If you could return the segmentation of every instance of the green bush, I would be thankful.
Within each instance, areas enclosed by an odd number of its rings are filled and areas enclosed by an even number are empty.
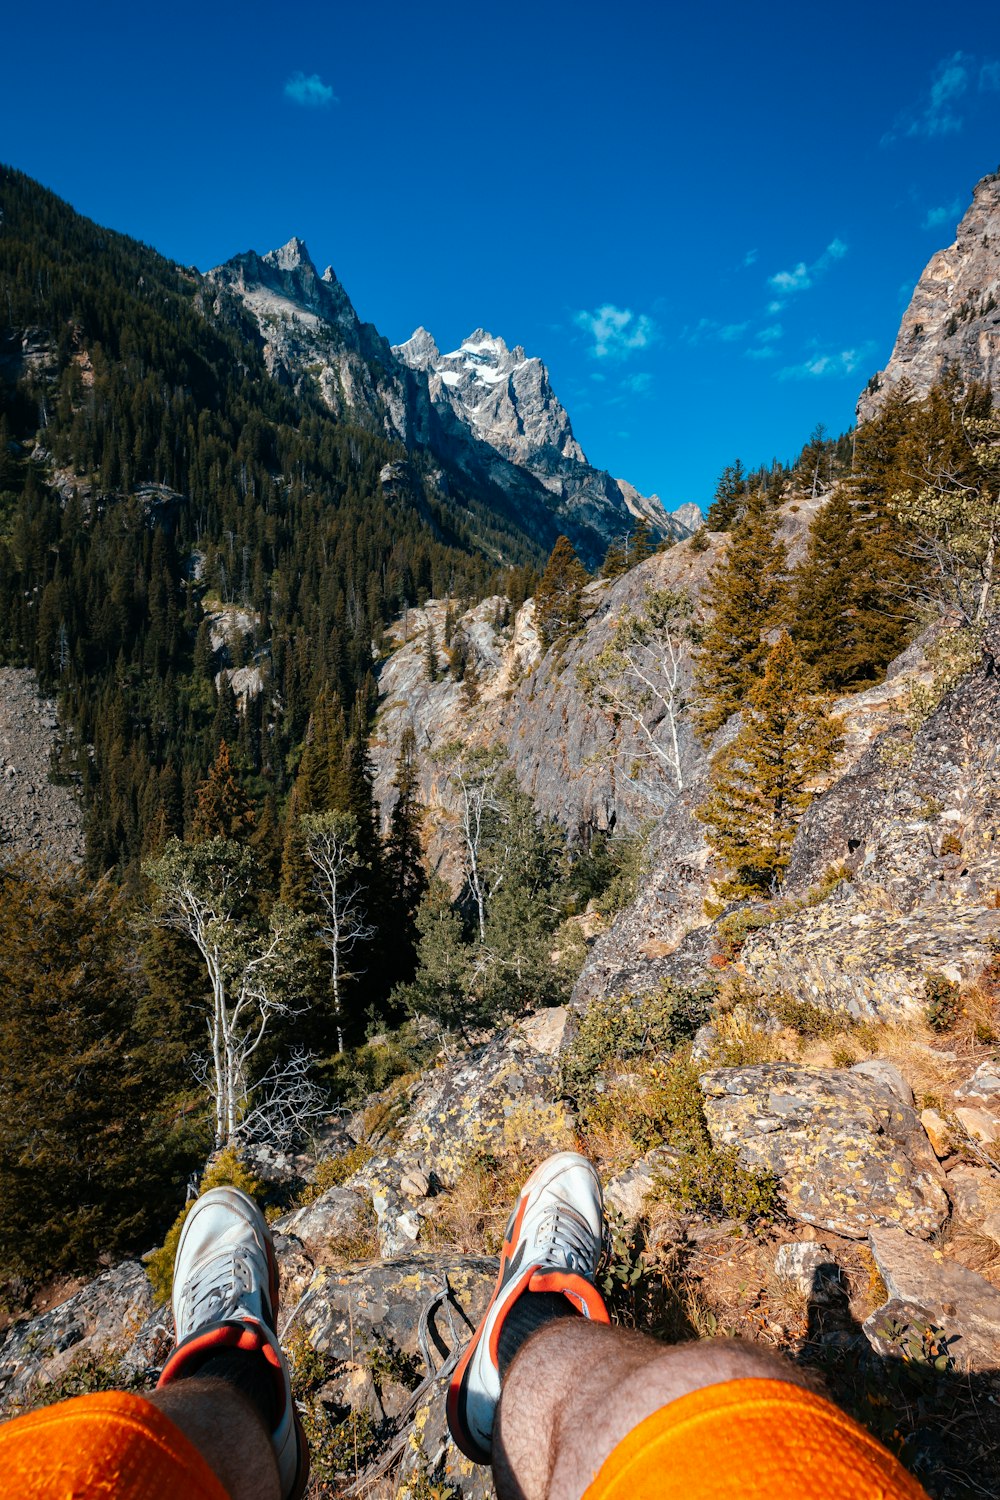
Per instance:
[[[857,1030],[859,1024],[858,1019],[842,1008],[821,1006],[782,993],[771,1002],[771,1011],[780,1022],[803,1038],[817,1040]]]
[[[750,934],[785,918],[793,909],[788,902],[776,902],[761,906],[749,906],[741,907],[720,919],[715,927],[715,937],[719,952],[730,962],[736,958]]]
[[[174,1263],[183,1226],[193,1204],[193,1200],[184,1205],[167,1234],[163,1246],[151,1253],[146,1259],[146,1267],[156,1302],[167,1303],[171,1299]],[[263,1194],[263,1184],[241,1161],[234,1148],[230,1147],[220,1152],[207,1166],[199,1186],[199,1197],[211,1188],[223,1185],[235,1186],[255,1198]]]
[[[669,1054],[692,1036],[706,1019],[717,987],[714,980],[692,989],[666,978],[657,990],[640,995],[608,996],[594,1001],[581,1022],[578,1032],[564,1059],[562,1074],[564,1091],[579,1102],[594,1095],[597,1076],[602,1068],[660,1054]]]
[[[371,1094],[381,1092],[397,1078],[422,1067],[428,1061],[432,1045],[417,1038],[411,1025],[404,1025],[398,1032],[382,1035],[362,1045],[331,1057],[321,1068],[323,1082],[335,1099],[349,1106],[358,1104]]]
[[[928,1025],[936,1032],[945,1032],[956,1023],[959,1015],[960,987],[940,972],[928,971],[924,977],[925,1001],[925,1015]]]

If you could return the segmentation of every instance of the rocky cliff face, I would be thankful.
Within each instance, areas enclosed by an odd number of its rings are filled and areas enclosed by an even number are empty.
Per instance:
[[[571,834],[586,828],[630,830],[662,812],[675,793],[667,778],[645,789],[630,773],[636,740],[626,725],[616,725],[584,696],[578,674],[604,647],[622,614],[638,610],[648,589],[684,589],[696,604],[712,561],[727,540],[720,536],[704,551],[695,551],[686,541],[652,557],[614,581],[594,580],[584,592],[585,629],[563,644],[544,650],[534,627],[534,601],[528,601],[513,619],[507,620],[505,599],[483,600],[455,622],[454,631],[466,638],[476,686],[451,679],[443,646],[447,604],[436,600],[398,622],[392,633],[400,643],[378,675],[381,704],[372,741],[376,793],[385,819],[394,803],[393,774],[404,729],[415,729],[422,800],[430,811],[424,829],[433,863],[447,871],[454,835],[451,797],[445,775],[435,763],[435,752],[450,742],[503,746],[521,784],[543,816],[553,818]],[[697,776],[706,756],[685,720],[680,731],[684,776]],[[438,644],[439,680],[429,681],[425,649],[429,625]],[[683,692],[690,688],[690,660],[685,664]],[[666,737],[667,725],[655,723],[656,736]]]
[[[981,664],[948,693],[920,727],[913,729],[913,689],[926,693],[934,676],[921,648],[910,648],[886,683],[833,705],[845,722],[845,745],[829,784],[813,802],[798,832],[787,879],[769,921],[748,936],[735,963],[738,971],[765,993],[784,992],[857,1017],[912,1018],[925,1006],[929,975],[953,984],[970,983],[989,964],[1000,937],[1000,862],[995,835],[1000,799],[997,751],[1000,700],[994,648],[988,645]],[[695,984],[726,965],[724,942],[709,915],[714,865],[693,809],[706,793],[704,781],[694,781],[657,830],[650,847],[649,869],[636,900],[592,948],[574,991],[574,1004],[584,1007],[602,995],[655,989],[664,977]]]
[[[600,560],[608,541],[631,528],[638,517],[648,521],[658,536],[685,537],[690,529],[667,514],[657,497],[643,497],[631,485],[591,466],[573,435],[569,417],[553,392],[544,363],[478,329],[455,353],[442,355],[426,330],[418,329],[411,339],[393,350],[372,325],[361,322],[331,266],[320,276],[302,240],[295,239],[263,256],[247,251],[206,274],[204,283],[206,306],[213,316],[225,318],[234,298],[255,320],[270,373],[298,389],[315,388],[330,409],[457,469],[466,484],[492,504],[500,500],[541,544],[549,546],[562,529],[591,564]]]
[[[430,396],[448,426],[468,429],[502,458],[532,473],[552,495],[560,513],[593,526],[606,537],[618,534],[629,524],[628,517],[646,520],[659,536],[684,536],[690,528],[667,514],[657,496],[643,497],[633,486],[591,466],[573,433],[569,415],[554,393],[546,367],[538,357],[527,357],[521,345],[509,350],[504,340],[478,328],[454,351],[443,354],[428,331],[421,327],[393,351],[406,366],[426,373]]]
[[[430,411],[425,387],[395,359],[387,342],[372,325],[361,322],[331,266],[320,277],[303,241],[293,237],[286,245],[262,256],[250,250],[206,274],[205,291],[215,316],[225,316],[225,296],[235,297],[255,318],[270,374],[297,388],[314,384],[326,404],[339,416],[347,416],[409,446],[431,444]]]
[[[934,255],[922,274],[902,320],[889,365],[875,375],[858,402],[858,420],[866,421],[878,411],[887,394],[905,380],[919,396],[925,395],[949,362],[956,364],[965,379],[985,382],[1000,396],[1000,173],[984,177],[976,186],[972,204],[959,225],[954,243]]]

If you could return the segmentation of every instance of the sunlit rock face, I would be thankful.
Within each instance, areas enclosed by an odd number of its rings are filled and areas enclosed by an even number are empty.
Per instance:
[[[657,496],[644,497],[631,485],[591,466],[573,432],[569,415],[553,391],[548,370],[539,357],[529,357],[520,345],[510,349],[504,340],[479,327],[454,350],[442,353],[432,335],[420,326],[408,341],[393,348],[401,362],[426,375],[430,397],[448,427],[463,427],[501,459],[528,471],[551,493],[558,508],[586,523],[610,538],[644,519],[660,536],[686,536],[693,528],[667,514]],[[494,475],[502,483],[502,469]]]
[[[958,227],[955,242],[934,255],[921,276],[904,315],[888,366],[874,376],[857,404],[858,419],[865,422],[877,413],[889,393],[906,380],[917,396],[925,395],[951,362],[966,381],[982,381],[1000,396],[1000,174],[991,174],[977,183],[972,203]]]

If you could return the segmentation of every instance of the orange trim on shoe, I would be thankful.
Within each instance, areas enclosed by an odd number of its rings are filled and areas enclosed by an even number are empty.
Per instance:
[[[610,1324],[610,1317],[601,1294],[593,1284],[585,1278],[576,1274],[558,1271],[541,1271],[532,1275],[527,1289],[531,1292],[560,1292],[589,1320],[606,1324]]]
[[[262,1354],[269,1365],[281,1375],[280,1357],[254,1321],[226,1321],[195,1334],[171,1352],[157,1382],[157,1389],[197,1372],[197,1367],[214,1354],[226,1349]],[[281,1381],[281,1405],[285,1404],[283,1375]]]

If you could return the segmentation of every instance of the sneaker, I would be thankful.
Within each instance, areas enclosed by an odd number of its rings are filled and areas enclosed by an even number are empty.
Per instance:
[[[609,1323],[608,1313],[593,1280],[603,1251],[604,1224],[602,1190],[596,1171],[586,1158],[572,1151],[553,1155],[533,1171],[521,1192],[506,1230],[497,1283],[485,1314],[451,1379],[447,1402],[448,1427],[457,1446],[472,1461],[483,1465],[491,1462],[492,1431],[500,1390],[498,1351],[501,1326],[512,1304],[525,1292],[562,1292],[582,1315],[594,1321]]]
[[[271,1436],[277,1460],[283,1500],[298,1500],[305,1490],[309,1468],[307,1444],[292,1402],[289,1369],[275,1332],[278,1312],[278,1271],[270,1231],[259,1208],[247,1195],[232,1186],[213,1188],[197,1200],[185,1219],[175,1260],[172,1303],[177,1343],[161,1374],[157,1388],[196,1374],[207,1359],[230,1349],[261,1354],[272,1374],[279,1417]]]

